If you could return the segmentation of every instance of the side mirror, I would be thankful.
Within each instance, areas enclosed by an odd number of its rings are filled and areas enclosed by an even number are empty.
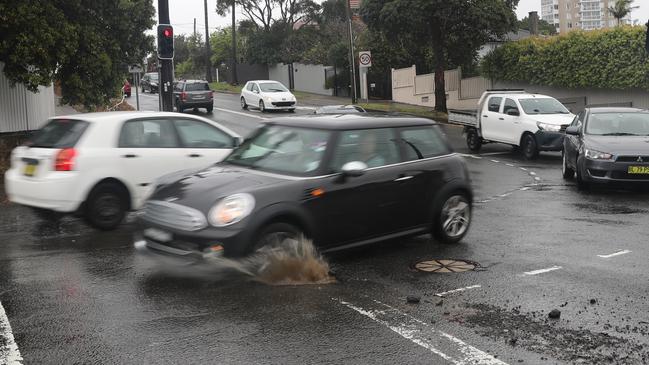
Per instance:
[[[234,137],[233,140],[233,147],[238,147],[243,143],[244,139],[241,137]]]
[[[507,111],[506,114],[512,116],[520,116],[520,112],[517,110],[511,109]]]
[[[253,93],[258,94],[259,94],[259,90],[254,90]]]
[[[364,171],[368,168],[367,164],[361,161],[351,161],[343,165],[341,169],[343,176],[356,177],[361,176],[366,172]]]
[[[580,133],[580,127],[578,126],[568,126],[565,131],[566,134],[569,135],[573,135],[578,136]]]

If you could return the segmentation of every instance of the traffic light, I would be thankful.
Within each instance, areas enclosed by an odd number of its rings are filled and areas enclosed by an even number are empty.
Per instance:
[[[174,55],[173,27],[168,24],[160,24],[157,28],[157,51],[159,59],[173,59]]]

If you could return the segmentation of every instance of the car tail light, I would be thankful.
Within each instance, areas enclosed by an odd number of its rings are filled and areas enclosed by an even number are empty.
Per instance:
[[[66,148],[59,151],[56,157],[55,167],[55,171],[72,171],[74,168],[74,159],[77,154],[76,150],[72,148]]]
[[[213,98],[213,91],[209,91],[209,98]]]
[[[180,96],[180,99],[183,101],[185,101],[187,97],[187,96],[186,92],[182,92]]]

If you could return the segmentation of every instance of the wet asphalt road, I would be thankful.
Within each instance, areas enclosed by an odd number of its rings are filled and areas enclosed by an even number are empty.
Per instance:
[[[96,232],[74,219],[65,219],[59,228],[38,222],[26,209],[11,205],[0,205],[0,301],[6,312],[25,363],[158,363],[270,364],[339,363],[362,364],[531,363],[640,364],[649,362],[649,324],[647,275],[649,194],[636,191],[598,190],[584,194],[560,177],[560,154],[543,154],[539,161],[527,162],[506,146],[489,145],[478,155],[466,156],[475,186],[476,200],[471,231],[461,244],[450,246],[437,243],[426,237],[390,242],[327,257],[339,282],[334,285],[275,287],[234,279],[222,281],[170,277],[155,270],[134,253],[131,242],[133,226],[127,223],[113,233]],[[467,259],[481,264],[479,270],[452,274],[430,274],[411,270],[412,263],[431,258]],[[244,112],[250,116],[215,110],[211,117],[244,135],[259,123],[258,112]],[[240,112],[236,96],[218,94],[215,106]],[[460,154],[466,152],[459,128],[445,127],[449,137]],[[420,304],[406,304],[407,295],[422,296]],[[548,319],[549,310],[560,309],[561,319]],[[434,294],[470,287],[439,297]]]

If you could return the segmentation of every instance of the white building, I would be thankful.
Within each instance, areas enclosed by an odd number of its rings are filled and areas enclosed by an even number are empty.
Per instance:
[[[575,29],[590,30],[594,29],[607,28],[617,25],[617,21],[608,11],[609,6],[613,6],[615,0],[541,0],[541,19],[549,23],[554,25],[559,33],[565,33]],[[627,24],[633,23],[629,15],[626,18],[622,19],[622,23]]]

